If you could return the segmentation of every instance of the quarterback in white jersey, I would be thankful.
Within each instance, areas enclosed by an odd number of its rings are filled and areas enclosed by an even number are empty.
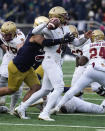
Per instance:
[[[59,103],[55,108],[54,110],[56,111],[60,111],[59,110],[64,103],[68,101],[67,100],[71,99],[74,95],[83,89],[88,85],[93,82],[99,82],[100,84],[105,86],[105,76],[104,78],[105,74],[105,48],[104,33],[100,30],[94,30],[92,34],[92,35],[91,39],[92,43],[90,43],[89,56],[90,60],[89,58],[89,63],[85,71],[78,81],[74,84],[74,85],[63,97]]]
[[[6,53],[4,54],[0,68],[0,87],[4,87],[8,85],[8,65],[11,60],[16,56],[17,52],[17,51],[23,44],[25,40],[25,34],[24,36],[23,32],[16,28],[16,27],[15,23],[14,23],[10,21],[6,22],[1,26],[0,40],[0,44],[6,46]],[[20,98],[21,92],[21,87],[19,91],[18,91],[13,95],[12,96],[10,108],[10,110],[13,110],[13,108],[15,105],[18,99],[19,96]],[[2,99],[3,101],[3,98],[6,96],[3,96]]]
[[[64,89],[63,72],[62,73],[61,60],[61,55],[62,51],[61,49],[61,45],[55,45],[51,47],[44,47],[45,55],[44,59],[42,63],[42,64],[44,71],[44,75],[43,79],[42,86],[41,90],[40,90],[32,95],[28,100],[21,105],[22,110],[26,110],[31,104],[40,98],[46,95],[53,89],[54,89],[49,98],[47,103],[45,107],[41,113],[38,118],[44,120],[48,121],[52,121],[54,120],[50,118],[49,114],[51,109],[55,103],[57,98],[61,95]],[[64,37],[64,41],[67,33],[70,33],[69,27],[67,26],[61,26],[54,30],[49,30],[46,26],[48,25],[45,23],[38,26],[34,29],[32,30],[33,34],[37,34],[35,35],[41,34],[47,39],[59,39],[63,37]],[[65,20],[64,16],[67,14],[67,13],[64,8],[60,7],[54,7],[49,12],[50,19],[51,18],[55,17],[60,19],[62,25],[64,24],[62,24]],[[71,40],[70,40],[66,43],[70,42],[75,45],[81,44],[79,40],[75,38],[75,39],[71,37]],[[86,40],[85,37],[83,40],[87,41]]]

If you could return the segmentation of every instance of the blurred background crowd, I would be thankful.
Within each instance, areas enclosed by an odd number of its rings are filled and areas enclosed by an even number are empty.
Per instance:
[[[11,20],[17,23],[33,23],[35,17],[42,15],[47,16],[50,9],[55,6],[61,6],[65,8],[69,13],[70,15],[70,19],[73,20],[89,20],[93,21],[93,20],[104,23],[105,21],[105,0],[0,0],[0,21],[4,21]]]

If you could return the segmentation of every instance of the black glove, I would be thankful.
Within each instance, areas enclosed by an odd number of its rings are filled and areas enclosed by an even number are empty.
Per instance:
[[[63,43],[68,43],[72,42],[75,38],[76,37],[72,34],[68,33],[64,36],[63,41]]]

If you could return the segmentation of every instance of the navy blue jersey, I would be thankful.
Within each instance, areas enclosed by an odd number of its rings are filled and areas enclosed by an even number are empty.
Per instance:
[[[31,65],[32,67],[35,62],[35,57],[40,54],[43,50],[42,46],[36,43],[29,42],[29,38],[30,39],[32,35],[32,31],[29,32],[31,33],[29,33],[27,38],[24,44],[19,50],[16,57],[13,59],[13,62],[16,66],[21,72],[25,72],[30,69]]]
[[[44,56],[45,52],[43,51],[39,53],[41,54],[39,56],[38,54],[35,58],[35,61],[33,65],[33,68],[36,70],[39,66],[40,65],[41,65],[44,58]]]

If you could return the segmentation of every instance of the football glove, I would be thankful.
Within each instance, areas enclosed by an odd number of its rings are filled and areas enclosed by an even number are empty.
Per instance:
[[[63,41],[63,43],[68,43],[72,42],[75,38],[76,37],[72,34],[68,33],[64,36]]]

